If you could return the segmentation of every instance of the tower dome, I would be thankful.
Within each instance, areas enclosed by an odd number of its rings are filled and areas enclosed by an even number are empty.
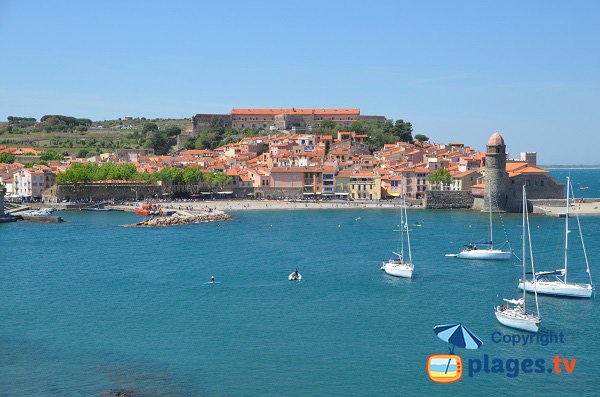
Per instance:
[[[502,136],[499,132],[495,132],[489,139],[487,145],[488,146],[505,146],[505,144],[504,140]]]

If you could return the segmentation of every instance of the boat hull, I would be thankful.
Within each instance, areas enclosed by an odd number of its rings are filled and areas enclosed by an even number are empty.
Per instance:
[[[579,298],[591,298],[593,290],[591,284],[584,284],[564,283],[560,281],[538,281],[536,287],[532,281],[525,281],[525,290],[533,294],[536,288],[538,294],[570,297]],[[518,287],[522,291],[524,287],[522,282],[519,282]]]
[[[512,252],[508,251],[496,250],[490,250],[485,249],[481,250],[477,250],[461,251],[456,257],[461,259],[484,260],[508,260],[511,258]]]
[[[288,276],[288,280],[291,281],[302,281],[302,278],[301,274],[298,273],[297,276],[293,273],[292,273]]]
[[[387,274],[395,277],[408,278],[412,278],[413,269],[412,265],[405,264],[383,263],[382,270]]]
[[[507,315],[503,313],[496,310],[495,314],[498,321],[502,324],[508,327],[522,330],[536,333],[539,329],[540,320],[528,319]]]

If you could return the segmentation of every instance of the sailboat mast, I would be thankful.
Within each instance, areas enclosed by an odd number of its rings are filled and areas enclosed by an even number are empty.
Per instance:
[[[492,212],[491,189],[491,183],[488,182],[488,189],[489,209],[489,214],[490,234],[490,249],[493,249],[493,229],[492,216]]]
[[[525,240],[526,236],[525,231],[526,213],[527,209],[526,202],[526,198],[525,185],[523,185],[522,196],[523,213],[522,216],[522,279],[523,285],[526,281],[526,274],[525,270],[526,262],[526,245]],[[526,311],[526,288],[523,288],[524,311]],[[535,273],[533,276],[535,283]]]
[[[566,190],[566,204],[565,227],[565,238],[564,261],[564,282],[567,283],[568,260],[568,245],[569,223],[569,201],[570,193],[569,195],[570,182],[570,178],[568,175],[567,179]]]
[[[531,266],[533,277],[534,288],[534,292],[536,307],[536,313],[539,318],[539,308],[537,292],[537,280],[535,276],[534,256],[533,254],[531,237],[530,226],[528,215],[528,213],[526,210],[526,218],[529,246],[530,258],[531,262]],[[524,289],[524,293],[525,291],[525,287]]]
[[[400,228],[399,230],[401,242],[401,247],[402,263],[404,259],[404,240],[405,224],[403,208],[404,204],[404,192],[402,189],[402,195],[400,217]]]
[[[409,263],[412,263],[412,257],[410,241],[410,235],[408,223],[407,208],[406,203],[406,199],[404,196],[403,200],[404,208],[404,213],[406,229],[407,240],[408,250],[409,259]]]
[[[590,285],[593,285],[591,274],[589,266],[589,263],[587,254],[584,241],[578,212],[575,212],[577,222],[583,251],[584,257],[586,264],[586,271],[588,274]],[[574,194],[572,186],[572,184],[570,188],[571,190],[571,196],[573,200],[574,202],[575,200]],[[569,183],[570,185],[570,180]]]

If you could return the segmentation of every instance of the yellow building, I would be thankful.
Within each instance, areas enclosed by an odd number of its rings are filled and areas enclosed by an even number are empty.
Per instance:
[[[369,172],[355,172],[350,176],[349,193],[350,198],[354,200],[381,200],[381,176],[377,174]]]

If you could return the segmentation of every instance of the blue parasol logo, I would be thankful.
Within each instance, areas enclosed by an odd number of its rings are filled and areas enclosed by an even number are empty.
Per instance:
[[[456,346],[463,348],[475,350],[482,346],[483,342],[473,333],[461,324],[448,324],[444,325],[436,325],[433,329],[435,334],[442,340],[453,345],[450,349],[450,354],[453,354]]]

